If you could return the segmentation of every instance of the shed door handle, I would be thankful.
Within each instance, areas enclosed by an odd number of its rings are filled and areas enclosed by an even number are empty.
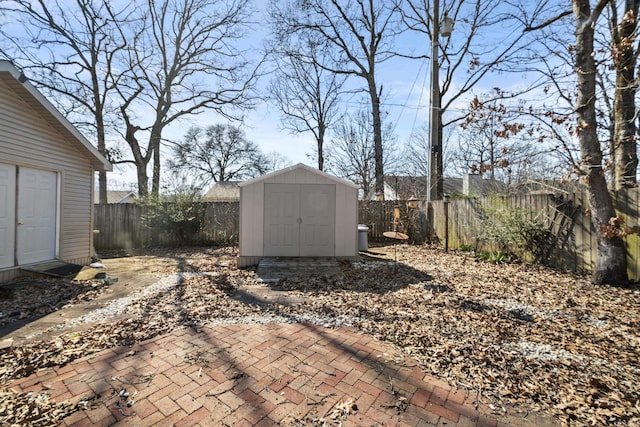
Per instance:
[[[23,225],[25,224],[21,221],[19,221],[18,220],[17,225]]]
[[[297,222],[299,225],[302,224],[303,220],[302,222],[302,218],[299,217],[297,220]]]

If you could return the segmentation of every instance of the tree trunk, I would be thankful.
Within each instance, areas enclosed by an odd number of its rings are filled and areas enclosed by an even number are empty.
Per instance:
[[[382,129],[380,113],[380,102],[374,77],[372,72],[368,79],[370,96],[372,105],[374,144],[375,177],[375,193],[384,195],[384,179],[383,158]]]
[[[440,201],[444,196],[444,178],[443,145],[442,113],[442,110],[439,108],[437,112],[438,123],[436,124],[437,128],[437,138],[435,150],[436,162],[436,169],[435,173],[436,177],[435,190],[435,198]]]
[[[146,170],[146,162],[144,165],[136,164],[137,176],[138,191],[138,195],[140,199],[146,199],[148,195],[148,176]]]
[[[102,154],[106,159],[107,155],[106,150],[105,136],[104,123],[103,119],[101,115],[96,114],[97,142],[97,148],[100,154]],[[107,199],[107,173],[104,171],[100,171],[98,174],[98,182],[99,204],[106,204],[108,200]]]
[[[150,146],[153,152],[153,162],[152,169],[153,167],[152,182],[152,190],[151,195],[154,197],[158,197],[160,188],[160,166],[161,156],[160,149],[161,143],[160,145],[161,136],[153,131],[151,135],[152,140]]]
[[[140,146],[135,134],[141,128],[131,125],[127,115],[123,114],[125,119],[126,125],[125,140],[131,149],[136,169],[137,175],[138,195],[141,199],[145,199],[148,195],[148,182],[147,167],[150,157],[149,153],[144,157],[141,152]]]
[[[597,136],[595,103],[596,71],[593,55],[594,37],[594,24],[602,10],[591,11],[589,0],[573,0],[573,9],[576,22],[576,37],[575,68],[578,80],[576,113],[578,117],[577,130],[581,153],[581,165],[585,174],[592,220],[596,230],[598,252],[595,269],[592,276],[592,282],[596,284],[624,285],[628,282],[626,252],[623,239],[618,235],[604,232],[603,228],[610,226],[610,220],[616,217],[611,196],[608,190],[603,167],[601,146]]]
[[[317,148],[318,164],[318,169],[322,172],[324,169],[324,154],[323,150],[324,142],[325,131],[325,127],[324,123],[319,123],[318,130]]]
[[[620,24],[616,23],[612,30],[613,34],[614,63],[616,70],[616,83],[614,99],[614,115],[615,119],[613,147],[614,185],[615,190],[632,187],[636,185],[636,170],[638,163],[635,138],[636,130],[635,118],[636,112],[635,99],[636,91],[635,72],[636,58],[635,33],[637,26],[637,14],[640,1],[634,0],[625,0],[625,14]]]

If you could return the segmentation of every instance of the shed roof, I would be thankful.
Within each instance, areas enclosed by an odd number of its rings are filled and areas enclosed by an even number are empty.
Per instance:
[[[245,187],[245,186],[265,181],[274,177],[284,174],[292,172],[298,169],[302,169],[307,171],[313,173],[340,184],[345,185],[356,189],[360,188],[357,185],[351,182],[337,177],[301,163],[299,163],[290,167],[275,171],[265,175],[246,181],[239,184],[239,187]]]
[[[0,60],[0,78],[13,90],[36,112],[42,116],[45,120],[80,152],[87,156],[94,170],[101,171],[112,171],[112,166],[84,136],[51,104],[43,94],[39,92],[17,68],[10,62],[6,60]]]

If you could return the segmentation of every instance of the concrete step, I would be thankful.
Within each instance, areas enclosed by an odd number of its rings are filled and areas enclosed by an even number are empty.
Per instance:
[[[337,275],[341,273],[340,265],[335,258],[304,257],[294,258],[279,257],[275,258],[263,258],[260,262],[257,269],[257,274],[263,282],[276,282],[283,278],[292,277],[309,277],[316,276],[320,274],[324,276],[331,275]]]

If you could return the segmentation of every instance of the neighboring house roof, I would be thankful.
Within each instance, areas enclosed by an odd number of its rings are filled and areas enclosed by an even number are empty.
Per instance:
[[[240,190],[239,185],[241,181],[229,181],[225,182],[218,182],[213,185],[202,198],[206,201],[238,201],[240,198]]]
[[[506,184],[498,180],[489,178],[483,178],[482,175],[476,174],[466,174],[464,178],[462,178],[462,194],[473,197],[478,196],[485,196],[491,194],[496,194],[505,193],[509,187]]]
[[[26,102],[31,107],[33,111],[42,116],[50,125],[54,129],[58,132],[81,153],[85,155],[90,161],[92,168],[97,171],[112,171],[112,166],[84,136],[50,103],[45,96],[41,94],[15,66],[11,62],[4,60],[0,60],[0,78]]]
[[[426,194],[427,182],[427,178],[423,176],[399,176],[391,175],[385,177],[385,200],[406,200],[413,198],[424,199]],[[462,194],[462,178],[449,178],[445,177],[443,182],[444,188],[444,193],[449,194]]]
[[[426,194],[427,180],[425,176],[386,176],[384,184],[384,192],[385,200],[407,200],[413,198],[424,199]],[[444,193],[450,195],[459,195],[463,194],[463,178],[455,178],[445,177],[443,183],[444,189]],[[375,193],[374,191],[369,199],[375,200]]]
[[[137,195],[132,191],[125,191],[107,190],[107,204],[128,203],[135,203],[137,200]],[[95,190],[94,195],[94,203],[99,203],[99,192]]]
[[[427,180],[425,176],[398,176],[390,175],[385,177],[384,186],[384,192],[385,200],[407,200],[414,197],[420,199],[424,199],[426,194]],[[478,175],[469,175],[464,178],[443,177],[443,190],[445,194],[450,196],[461,195],[482,196],[494,191],[499,191],[504,185],[496,180],[484,179]],[[468,182],[468,189],[465,194],[465,186],[464,184],[465,178]],[[375,200],[375,192],[371,198]]]
[[[307,171],[321,176],[325,178],[350,187],[358,189],[358,186],[352,182],[337,177],[324,172],[317,169],[301,163],[296,164],[296,165],[289,167],[243,182],[239,184],[239,187],[244,187],[248,185],[261,182],[286,173],[292,172],[299,169],[302,169]]]

